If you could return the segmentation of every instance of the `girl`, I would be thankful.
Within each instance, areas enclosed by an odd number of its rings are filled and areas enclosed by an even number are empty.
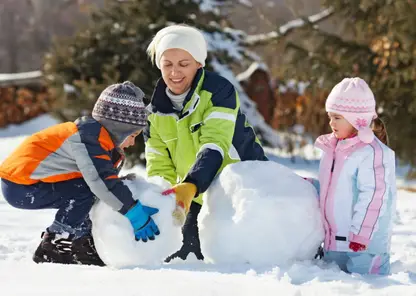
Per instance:
[[[333,88],[326,101],[326,108],[333,133],[320,136],[314,145],[324,151],[320,164],[319,173],[320,197],[320,205],[325,230],[324,253],[324,261],[335,261],[343,271],[351,273],[370,274],[388,274],[390,269],[389,255],[393,214],[395,210],[396,191],[395,180],[395,156],[393,151],[387,147],[387,135],[383,123],[377,118],[374,95],[365,81],[359,78],[345,78]]]

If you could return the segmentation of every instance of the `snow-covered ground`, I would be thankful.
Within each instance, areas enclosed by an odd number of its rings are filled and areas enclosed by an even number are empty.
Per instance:
[[[220,263],[216,264],[205,264],[192,258],[186,262],[177,262],[157,267],[118,269],[83,266],[68,266],[48,264],[38,265],[31,261],[32,253],[39,243],[41,231],[53,220],[54,211],[26,211],[14,209],[8,205],[0,194],[0,296],[17,295],[109,295],[179,295],[183,296],[208,295],[341,295],[416,295],[416,194],[402,190],[398,191],[397,214],[392,241],[392,275],[385,277],[350,275],[340,271],[336,265],[310,260],[283,266]],[[22,126],[0,130],[0,162],[29,134],[54,122],[47,116],[42,116]],[[299,158],[294,164],[285,156],[268,149],[270,158],[289,167],[299,174],[305,176],[315,176],[317,172],[317,161],[306,162]],[[144,176],[144,168],[136,167],[131,170]],[[244,248],[246,242],[242,240],[234,242]],[[398,177],[399,184],[404,182]]]

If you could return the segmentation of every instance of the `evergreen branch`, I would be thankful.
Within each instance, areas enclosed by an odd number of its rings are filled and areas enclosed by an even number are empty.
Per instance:
[[[351,50],[358,50],[363,51],[369,54],[373,54],[372,50],[366,45],[358,43],[354,41],[350,41],[346,40],[339,36],[331,33],[320,30],[317,26],[312,26],[313,32],[319,34],[319,36],[324,38],[326,44],[331,44],[331,47],[335,45],[339,47],[347,48]]]
[[[340,70],[340,68],[335,64],[330,62],[330,60],[326,57],[320,55],[315,52],[308,51],[308,50],[299,45],[292,42],[289,42],[286,47],[293,50],[302,56],[300,57],[307,60],[310,62],[314,62],[316,61],[335,72],[341,71]]]
[[[279,39],[287,35],[296,29],[297,29],[312,25],[315,25],[327,19],[334,14],[334,11],[331,7],[314,15],[304,18],[300,18],[290,21],[283,25],[279,27],[277,31],[274,31],[267,33],[251,35],[247,35],[243,43],[250,46],[257,45],[263,43],[268,43]]]

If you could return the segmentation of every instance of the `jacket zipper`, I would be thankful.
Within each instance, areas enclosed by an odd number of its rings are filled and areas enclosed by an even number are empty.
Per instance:
[[[328,188],[326,196],[327,197],[325,201],[325,219],[327,223],[328,227],[329,234],[329,244],[326,248],[330,248],[329,247],[330,244],[331,246],[331,226],[328,220],[327,215],[327,204],[326,204],[328,200],[328,196],[330,191],[332,180],[334,170],[335,162],[335,152],[333,155],[333,159],[331,167],[330,179],[329,181]]]

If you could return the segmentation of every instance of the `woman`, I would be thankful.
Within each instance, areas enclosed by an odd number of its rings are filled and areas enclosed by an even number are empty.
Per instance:
[[[167,262],[177,257],[185,260],[190,252],[194,252],[198,259],[202,260],[197,223],[197,218],[202,202],[202,195],[208,188],[216,175],[228,164],[247,160],[268,160],[251,126],[247,123],[245,115],[241,113],[239,99],[234,87],[228,80],[216,74],[204,70],[207,53],[207,44],[201,32],[195,28],[181,25],[173,25],[160,30],[149,45],[147,52],[153,63],[161,70],[162,78],[157,83],[151,101],[152,114],[148,117],[148,124],[144,133],[146,148],[147,172],[148,176],[162,176],[174,186],[162,194],[176,193],[177,209],[185,209],[173,213],[174,219],[182,225],[186,217],[182,231],[183,235],[183,245],[180,250],[166,259]]]

